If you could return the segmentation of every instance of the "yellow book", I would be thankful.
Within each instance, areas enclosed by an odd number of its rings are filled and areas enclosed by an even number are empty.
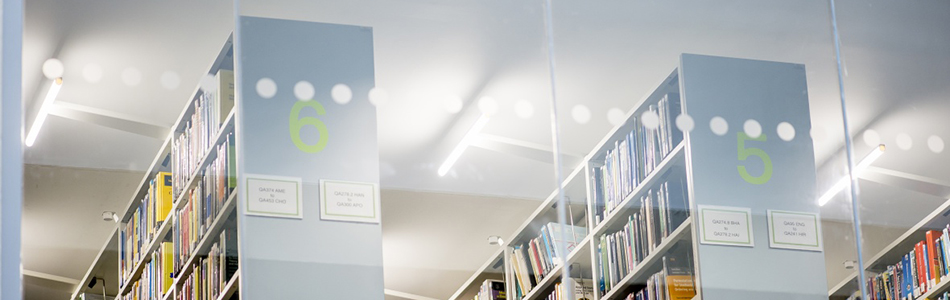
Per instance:
[[[173,283],[174,264],[173,260],[174,250],[174,246],[172,242],[163,242],[161,247],[162,255],[162,269],[161,273],[162,279],[163,295],[167,293]]]
[[[168,172],[159,172],[156,176],[156,181],[155,193],[154,191],[156,205],[159,209],[157,211],[157,218],[156,224],[163,222],[169,214],[172,208],[174,200],[172,193],[172,175]]]
[[[214,99],[218,106],[217,114],[219,118],[218,122],[223,124],[234,105],[235,99],[234,75],[232,70],[220,69],[215,76],[216,83],[218,84],[218,92],[214,94],[217,99]]]

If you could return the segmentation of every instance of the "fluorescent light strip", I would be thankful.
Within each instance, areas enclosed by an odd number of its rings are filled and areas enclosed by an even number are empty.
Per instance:
[[[852,172],[852,177],[850,178],[846,176],[837,182],[826,192],[818,199],[818,203],[821,207],[826,204],[839,192],[850,185],[851,178],[855,179],[877,159],[885,152],[885,145],[881,144],[861,160]]]
[[[472,126],[462,139],[445,160],[438,170],[438,174],[440,177],[445,175],[471,143],[472,139],[479,133],[489,120],[489,116],[482,114],[476,122]]]
[[[43,124],[49,113],[50,109],[52,109],[53,102],[60,90],[63,82],[62,78],[56,78],[51,85],[46,96],[34,121],[26,138],[25,143],[27,147],[31,147],[34,143]]]

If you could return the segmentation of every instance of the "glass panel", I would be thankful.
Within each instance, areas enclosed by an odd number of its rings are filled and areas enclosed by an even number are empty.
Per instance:
[[[865,169],[856,169],[863,237],[867,295],[866,299],[881,299],[884,278],[895,286],[887,291],[895,296],[922,299],[944,299],[948,297],[945,243],[948,203],[950,196],[950,174],[945,167],[944,139],[948,138],[946,115],[948,111],[946,82],[950,79],[947,56],[950,39],[945,33],[950,27],[950,22],[944,16],[950,9],[950,3],[936,1],[893,3],[883,1],[845,2],[835,3],[841,37],[841,52],[845,67],[844,88],[848,107],[847,111],[854,138],[854,153],[858,159],[884,144],[887,151]]]
[[[326,215],[349,204],[336,200],[305,210],[303,222],[244,216],[238,219],[242,230],[241,293],[250,299],[278,298],[379,299],[384,293],[386,299],[471,299],[476,295],[514,291],[512,276],[505,277],[506,261],[540,248],[525,244],[557,225],[554,202],[554,176],[548,63],[544,50],[542,10],[536,3],[468,1],[450,3],[367,1],[279,1],[239,0],[235,50],[239,98],[245,119],[238,121],[239,151],[243,149],[244,176],[265,174],[302,177],[304,200],[314,202],[336,194],[325,181],[378,183],[382,216],[380,224],[343,222]],[[272,113],[283,118],[300,105],[306,105],[290,122],[314,118],[324,125],[308,123],[290,128],[307,145],[318,143],[324,134],[315,129],[326,126],[327,147],[315,153],[304,153],[282,140],[258,150],[254,144],[262,137],[286,134],[287,124],[271,125],[272,120],[256,117]],[[537,261],[536,281],[555,267],[553,261]],[[313,169],[301,171],[285,165],[289,159],[313,164]],[[585,204],[580,201],[570,209],[579,222],[585,215]],[[288,230],[294,234],[282,237],[270,237],[273,230]],[[277,93],[269,95],[261,90],[272,83]],[[325,114],[305,103],[319,103]],[[288,250],[291,246],[309,249],[303,252]],[[269,161],[273,165],[259,165],[254,161]],[[300,281],[286,281],[287,275]]]
[[[847,174],[843,148],[845,144],[829,5],[824,2],[786,2],[736,1],[709,3],[700,1],[599,3],[552,1],[557,106],[564,152],[587,155],[580,165],[590,174],[589,197],[594,217],[589,256],[576,258],[585,264],[577,278],[590,280],[581,286],[594,289],[593,299],[690,299],[695,296],[710,299],[825,299],[851,272],[841,263],[855,256],[851,207],[846,195],[833,186]]]
[[[950,184],[940,163],[948,133],[940,128],[947,77],[947,3],[842,2],[834,11],[828,2],[579,2],[273,1],[122,3],[88,0],[80,4],[39,0],[26,2],[23,59],[24,147],[23,267],[26,299],[95,299],[99,296],[146,299],[300,299],[497,299],[503,292],[507,299],[666,299],[849,298],[863,286],[871,292],[911,283],[908,294],[935,299],[947,292],[943,256]],[[841,57],[836,56],[834,24],[841,30]],[[842,96],[851,134],[844,133]],[[913,276],[932,266],[931,278]],[[857,178],[854,200],[848,178]],[[856,270],[868,271],[865,283]]]
[[[233,27],[233,4],[228,1],[196,1],[126,2],[102,1],[60,2],[62,1],[25,1],[25,26],[23,50],[24,146],[24,200],[22,226],[22,261],[25,299],[99,299],[121,295],[123,299],[161,299],[161,294],[177,277],[182,284],[192,268],[184,263],[218,251],[227,243],[218,241],[223,232],[235,232],[227,220],[234,215],[229,182],[225,178],[229,167],[227,151],[229,126],[227,99],[212,107],[212,97],[225,98],[226,87],[219,89],[218,69],[231,69],[227,42]],[[203,214],[201,223],[195,223],[190,239],[206,241],[187,246],[180,239],[186,219],[197,219]],[[191,139],[188,167],[184,166],[182,135],[185,131],[203,140]],[[186,187],[201,186],[201,192]]]

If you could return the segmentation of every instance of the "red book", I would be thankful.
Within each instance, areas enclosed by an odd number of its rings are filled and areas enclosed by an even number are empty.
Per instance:
[[[936,245],[936,240],[940,238],[942,232],[931,230],[926,232],[926,239],[927,243],[929,260],[928,261],[930,264],[928,270],[931,280],[931,284],[935,285],[940,282],[940,276],[939,268],[940,262]]]
[[[925,293],[928,289],[927,271],[925,271],[929,269],[926,266],[924,256],[924,242],[922,241],[915,244],[915,253],[918,269],[917,275],[921,293]]]

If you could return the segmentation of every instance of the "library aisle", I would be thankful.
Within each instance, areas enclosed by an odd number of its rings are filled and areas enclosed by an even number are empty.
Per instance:
[[[613,1],[438,1],[330,0],[108,1],[4,0],[0,2],[0,94],[4,97],[0,132],[0,298],[35,300],[182,300],[333,299],[378,300],[688,300],[779,299],[950,300],[950,159],[945,148],[950,126],[950,3],[943,1]]]

